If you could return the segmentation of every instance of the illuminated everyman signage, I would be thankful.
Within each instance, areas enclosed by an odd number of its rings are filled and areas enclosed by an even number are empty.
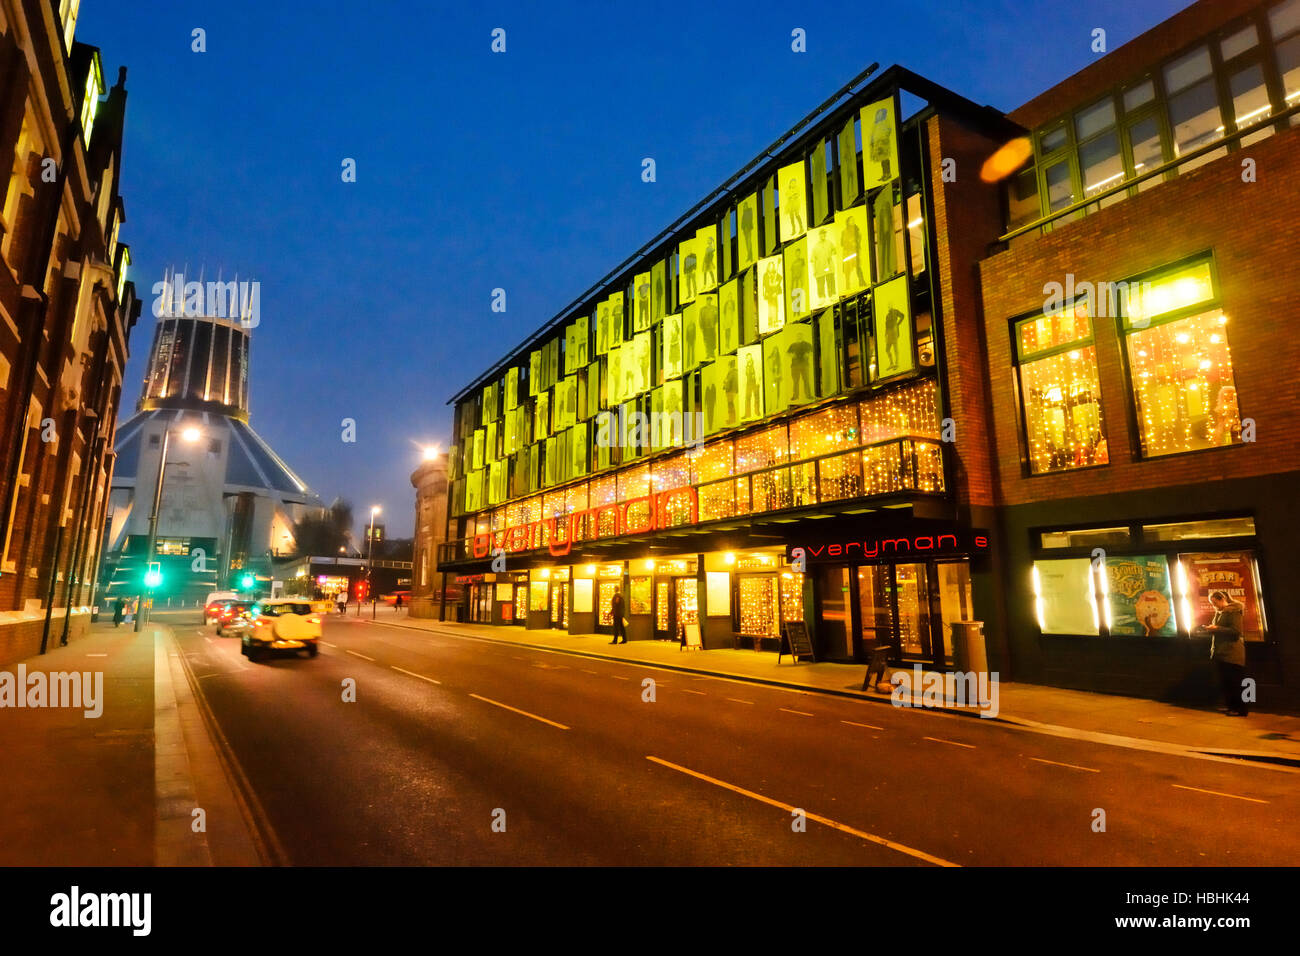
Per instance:
[[[788,557],[792,563],[842,562],[853,559],[877,559],[898,556],[915,557],[938,553],[963,554],[988,551],[988,538],[986,532],[961,530],[916,535],[874,536],[814,544],[791,543],[788,547]]]

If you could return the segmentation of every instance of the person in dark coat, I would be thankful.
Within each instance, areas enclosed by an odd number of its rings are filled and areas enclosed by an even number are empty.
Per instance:
[[[124,599],[119,597],[115,602],[113,616],[113,622],[115,627],[119,627],[123,620],[125,612],[124,607]]]
[[[1216,608],[1212,623],[1204,629],[1212,638],[1211,657],[1218,669],[1221,687],[1228,715],[1235,716],[1247,716],[1248,704],[1244,699],[1243,686],[1246,670],[1246,657],[1242,631],[1244,610],[1241,604],[1234,602],[1226,592],[1217,590],[1210,594],[1210,603]]]
[[[611,612],[613,619],[613,640],[609,643],[614,644],[620,643],[619,638],[623,637],[621,643],[627,644],[626,631],[624,625],[624,602],[620,591],[616,589],[611,602]]]

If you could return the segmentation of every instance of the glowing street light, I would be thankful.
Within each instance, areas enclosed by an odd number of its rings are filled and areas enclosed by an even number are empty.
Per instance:
[[[432,461],[436,459],[439,453],[439,449],[437,444],[432,444],[434,445],[425,446],[422,453],[424,461]]]

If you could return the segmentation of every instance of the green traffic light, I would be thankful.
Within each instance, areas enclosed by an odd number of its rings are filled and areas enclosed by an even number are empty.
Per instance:
[[[253,588],[255,581],[254,575],[246,574],[241,579],[241,587],[246,590]]]
[[[150,588],[155,588],[161,583],[162,577],[161,572],[157,570],[149,570],[145,576],[145,585]]]

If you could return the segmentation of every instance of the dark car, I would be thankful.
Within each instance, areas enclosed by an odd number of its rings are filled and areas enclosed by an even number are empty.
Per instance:
[[[248,602],[225,602],[217,613],[216,622],[216,632],[219,636],[223,635],[225,629],[229,629],[240,621],[247,619],[253,605]]]

